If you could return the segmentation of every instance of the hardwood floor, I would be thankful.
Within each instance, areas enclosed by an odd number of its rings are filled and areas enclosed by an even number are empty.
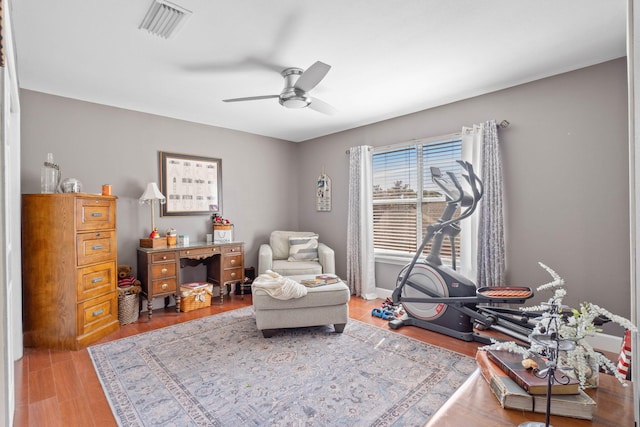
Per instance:
[[[15,363],[16,393],[16,409],[14,426],[84,426],[116,426],[115,421],[86,349],[78,351],[63,351],[26,348],[22,359]],[[117,331],[98,342],[106,342],[202,317],[251,305],[251,295],[246,295],[243,300],[239,295],[226,298],[223,305],[215,304],[210,307],[186,313],[176,313],[174,309],[154,310],[152,321],[148,323],[146,313],[142,313],[138,322],[123,326]],[[463,341],[416,327],[409,326],[401,328],[395,332],[474,357],[477,348],[482,344]],[[365,322],[388,329],[387,321],[371,316],[372,309],[381,305],[383,300],[367,301],[353,296],[350,302],[350,317]]]

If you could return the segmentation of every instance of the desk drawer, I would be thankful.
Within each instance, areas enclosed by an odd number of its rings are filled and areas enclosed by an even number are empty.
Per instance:
[[[207,248],[185,249],[181,250],[179,254],[180,258],[203,259],[220,253],[220,247],[208,247]]]
[[[224,270],[223,275],[223,283],[234,281],[239,281],[243,279],[243,277],[244,273],[243,268],[236,268],[234,269],[230,269]]]
[[[243,248],[242,245],[226,245],[228,246],[223,246],[222,251],[224,254],[233,253],[241,253],[243,252]]]
[[[99,262],[109,261],[115,259],[116,255],[116,247],[115,232],[109,231],[104,232],[82,233],[77,234],[76,238],[77,252],[77,262],[78,266],[86,265]]]
[[[151,262],[155,264],[156,263],[172,261],[176,261],[176,253],[174,252],[163,252],[159,253],[153,253],[151,256]]]
[[[77,230],[115,229],[116,207],[115,200],[111,199],[95,198],[78,198],[76,201],[76,226]]]
[[[78,269],[77,275],[77,301],[83,301],[109,292],[115,290],[117,283],[117,275],[115,262],[108,262]]]
[[[79,335],[83,335],[102,326],[110,323],[118,319],[117,300],[117,293],[114,291],[106,295],[94,298],[79,304],[77,312],[78,318],[78,325]]]
[[[152,280],[152,289],[153,289],[152,293],[154,296],[156,295],[173,292],[174,294],[177,290],[177,278],[167,278],[169,279]]]
[[[228,269],[228,268],[241,267],[243,266],[243,257],[242,253],[237,255],[225,255],[223,259],[223,268]]]
[[[163,264],[152,264],[151,268],[152,270],[152,279],[161,279],[171,277],[176,277],[176,263],[165,263]]]

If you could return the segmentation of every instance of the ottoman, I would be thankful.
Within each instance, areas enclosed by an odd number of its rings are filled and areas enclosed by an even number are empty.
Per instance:
[[[348,303],[350,298],[350,292],[346,284],[341,281],[336,283],[315,287],[310,287],[306,296],[299,298],[294,298],[286,300],[281,300],[273,298],[262,289],[256,288],[252,290],[255,315],[257,327],[266,339],[273,336],[278,329],[317,326],[333,324],[336,333],[342,333],[349,317]],[[298,282],[304,279],[313,279],[316,275],[305,275],[301,276],[287,276]]]

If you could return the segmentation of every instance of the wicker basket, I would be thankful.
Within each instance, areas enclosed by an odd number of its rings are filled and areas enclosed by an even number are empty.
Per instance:
[[[195,289],[181,286],[180,290],[181,292],[180,311],[184,312],[188,312],[193,310],[210,306],[213,290],[213,285],[209,285],[203,288]]]
[[[124,325],[138,321],[139,313],[139,294],[129,294],[127,295],[118,295],[118,316],[120,325]]]

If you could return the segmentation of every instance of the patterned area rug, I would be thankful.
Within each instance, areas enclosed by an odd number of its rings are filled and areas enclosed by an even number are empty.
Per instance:
[[[330,326],[287,330],[269,339],[263,338],[256,328],[252,306],[89,347],[89,352],[117,422],[122,426],[414,426],[423,425],[476,368],[475,359],[351,319],[342,334],[335,334]]]

